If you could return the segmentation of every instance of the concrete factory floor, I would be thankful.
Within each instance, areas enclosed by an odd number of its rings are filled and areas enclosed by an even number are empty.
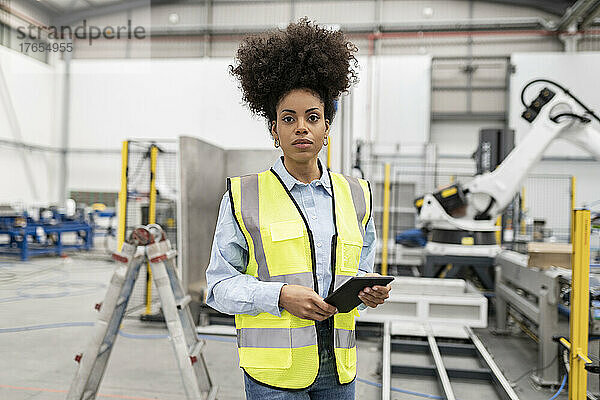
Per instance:
[[[93,304],[102,301],[114,266],[105,256],[80,254],[69,258],[34,258],[28,263],[5,258],[0,259],[0,377],[0,399],[20,400],[25,399],[64,399],[77,368],[73,357],[84,350],[92,330],[91,324],[97,316]],[[185,397],[170,344],[166,338],[142,339],[122,336],[118,338],[97,398],[179,400]],[[213,380],[219,387],[218,399],[223,400],[244,399],[242,371],[237,367],[237,352],[232,338],[222,336],[222,341],[209,341],[205,355]],[[479,330],[479,335],[510,381],[535,366],[536,353],[534,341],[524,336],[495,337],[486,330]],[[375,384],[382,382],[378,371],[381,356],[378,341],[359,340],[358,344],[359,352],[359,381],[357,385],[357,399],[380,399],[380,390]],[[407,377],[393,377],[392,386],[406,390],[440,396],[440,389],[435,379]],[[457,399],[498,399],[491,386],[484,384],[475,385],[452,380]],[[136,319],[127,319],[122,326],[122,332],[139,335],[163,334],[167,331],[157,323],[143,323]],[[543,389],[537,391],[526,377],[517,383],[516,390],[522,400],[550,399],[555,390]],[[416,365],[429,365],[433,363],[426,355],[394,354],[393,362],[412,363]],[[392,392],[391,399],[418,399],[415,395],[404,392]],[[590,374],[589,390],[598,391],[598,378]],[[445,363],[451,365],[466,361],[444,357]],[[567,398],[565,390],[558,398]],[[591,351],[598,355],[595,344]],[[54,325],[67,323],[75,326]]]

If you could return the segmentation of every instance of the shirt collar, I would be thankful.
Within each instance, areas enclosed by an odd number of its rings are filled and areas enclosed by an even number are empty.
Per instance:
[[[294,185],[307,185],[299,181],[290,174],[285,167],[283,163],[283,155],[277,159],[277,160],[273,166],[273,170],[277,173],[283,182],[288,191],[291,191]],[[331,196],[331,185],[329,175],[326,170],[323,169],[320,159],[317,159],[318,165],[321,172],[321,177],[317,181],[317,185],[320,183]]]

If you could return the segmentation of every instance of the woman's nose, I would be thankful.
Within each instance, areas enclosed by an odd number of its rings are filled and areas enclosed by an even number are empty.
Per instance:
[[[296,129],[296,133],[299,134],[306,133],[307,131],[304,120],[300,118],[298,121],[298,124]]]

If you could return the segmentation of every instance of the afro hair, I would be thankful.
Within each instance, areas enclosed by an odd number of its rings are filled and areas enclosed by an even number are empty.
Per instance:
[[[358,63],[354,55],[357,50],[356,46],[345,38],[344,33],[318,26],[305,18],[295,23],[289,24],[285,30],[274,30],[247,37],[242,42],[237,52],[234,65],[230,65],[230,73],[238,79],[243,93],[243,100],[254,114],[264,117],[269,122],[276,120],[276,107],[281,98],[290,91],[296,89],[309,89],[318,95],[323,102],[325,118],[332,122],[335,114],[335,102],[342,93],[346,93],[350,86],[358,81],[357,71]]]

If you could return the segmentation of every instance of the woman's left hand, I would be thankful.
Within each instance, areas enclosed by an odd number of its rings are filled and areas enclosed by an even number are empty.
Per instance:
[[[375,308],[379,305],[384,303],[385,299],[389,298],[389,293],[391,289],[391,285],[387,284],[389,285],[383,286],[378,286],[368,287],[361,291],[358,296],[364,304],[371,308]],[[382,275],[376,273],[368,273],[363,276],[377,277]]]

